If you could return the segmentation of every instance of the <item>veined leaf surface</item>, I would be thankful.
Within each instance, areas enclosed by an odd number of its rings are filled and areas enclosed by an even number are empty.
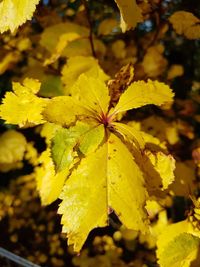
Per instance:
[[[148,80],[148,82],[140,81],[135,82],[130,85],[127,89],[121,96],[118,103],[114,109],[114,113],[117,113],[141,107],[149,104],[153,104],[159,106],[160,106],[167,103],[171,103],[171,102],[173,98],[173,94],[169,86],[157,81],[154,81]]]
[[[61,195],[62,202],[58,211],[62,216],[63,231],[68,235],[69,244],[73,244],[76,251],[80,250],[88,235],[91,230],[96,227],[102,227],[107,224],[109,207],[113,208],[120,219],[126,227],[136,230],[147,231],[147,216],[144,208],[147,194],[144,186],[142,173],[134,161],[131,154],[121,140],[112,133],[106,143],[95,152],[90,154],[85,158],[83,158],[77,169],[73,171],[71,175],[66,182],[64,189]]]

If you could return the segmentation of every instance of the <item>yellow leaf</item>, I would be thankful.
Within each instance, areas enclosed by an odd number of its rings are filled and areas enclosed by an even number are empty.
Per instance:
[[[172,102],[174,94],[173,93],[169,86],[161,82],[148,80],[148,82],[140,81],[135,82],[130,85],[127,89],[121,96],[118,103],[114,109],[113,113],[117,113],[121,112],[135,108],[138,108],[145,105],[152,104],[159,106],[163,105],[164,104],[168,104]]]
[[[100,79],[105,82],[109,77],[110,76],[106,75],[99,65],[97,60],[92,57],[76,56],[69,59],[68,59],[67,63],[62,70],[62,81],[64,84],[66,88],[65,89],[65,93],[71,93],[70,88],[77,80],[81,74],[85,73],[88,77],[92,77]]]
[[[140,131],[140,133],[145,142],[145,147],[149,150],[155,150],[156,147],[163,151],[167,151],[167,148],[165,142],[161,142],[158,138],[155,137],[150,134],[145,133],[147,132]]]
[[[99,114],[98,115],[106,114],[107,113],[110,99],[109,95],[108,90],[104,82],[99,79],[96,79],[92,77],[88,77],[84,74],[82,74],[74,85],[71,91],[73,96],[74,97],[86,108],[90,111],[94,113],[94,112]]]
[[[80,115],[88,115],[88,111],[83,107],[81,106],[79,102],[75,99],[69,96],[59,96],[51,99],[46,107],[43,112],[44,117],[47,121],[65,126],[69,125],[75,122]]]
[[[163,209],[163,207],[157,202],[159,201],[152,200],[148,199],[150,200],[147,200],[146,204],[146,208],[149,216],[150,216],[151,219],[155,218],[156,215],[160,213]]]
[[[18,43],[17,44],[17,49],[21,52],[25,51],[29,49],[31,49],[32,45],[32,44],[31,40],[27,37],[25,38],[19,39]]]
[[[165,227],[162,233],[159,237],[157,243],[157,251],[158,261],[161,267],[190,267],[191,262],[196,259],[199,249],[200,243],[200,239],[187,232],[188,228],[188,224],[185,220]]]
[[[63,232],[67,233],[69,244],[74,244],[74,250],[79,251],[91,230],[96,227],[102,227],[107,225],[108,213],[109,207],[113,208],[121,221],[128,228],[145,232],[147,231],[147,216],[144,208],[147,194],[143,184],[144,183],[141,171],[134,161],[131,154],[123,143],[115,135],[111,134],[107,142],[95,152],[90,154],[85,158],[83,158],[77,169],[73,171],[71,175],[66,182],[64,189],[60,196],[62,200],[58,211],[62,216]],[[96,173],[98,165],[102,167],[98,169],[98,176]]]
[[[150,186],[153,186],[155,182],[155,187],[159,188],[161,186],[163,190],[167,189],[168,187],[174,180],[175,161],[173,157],[170,155],[166,155],[163,153],[159,151],[160,152],[154,152],[146,151],[145,154],[147,156],[147,160],[144,163],[144,169],[148,174],[148,178]]]
[[[115,1],[117,4],[121,14],[121,27],[123,32],[132,28],[135,28],[138,22],[142,22],[142,16],[141,11],[136,2],[136,0],[115,0]]]
[[[77,169],[73,171],[71,176],[67,180],[60,197],[62,201],[57,213],[62,214],[63,233],[67,233],[68,239],[68,244],[74,244],[74,250],[79,252],[90,231],[96,227],[102,227],[107,225],[107,207],[106,168],[106,144],[98,150],[82,160]],[[101,166],[98,170],[98,176],[97,173],[97,166]]]
[[[147,215],[144,207],[147,196],[146,190],[144,186],[144,181],[143,176],[141,171],[135,162],[133,157],[126,146],[122,142],[118,137],[111,133],[108,143],[108,163],[107,167],[108,177],[108,203],[114,210],[123,224],[129,229],[138,230],[142,232],[147,232]]]
[[[130,140],[135,143],[136,143],[137,147],[141,149],[144,149],[145,145],[145,143],[141,133],[142,132],[136,129],[138,128],[131,127],[128,125],[117,122],[116,123],[112,123],[112,124],[117,131],[118,132],[123,136],[129,140],[130,142]]]
[[[51,64],[57,60],[61,55],[66,46],[71,42],[76,40],[80,38],[80,35],[76,33],[72,32],[70,33],[62,34],[59,38],[59,40],[56,46],[55,50],[49,59],[46,59],[44,63],[45,66]]]
[[[42,113],[49,100],[41,98],[35,95],[38,91],[40,87],[40,83],[36,80],[30,79],[25,79],[22,86],[20,83],[13,83],[13,92],[7,92],[4,98],[0,107],[0,117],[6,121],[6,123],[17,124],[21,127],[28,126],[32,126],[40,124],[45,122]]]
[[[36,94],[39,92],[41,84],[38,80],[33,79],[29,78],[25,78],[23,82],[23,86],[27,88],[24,90],[29,90],[31,93]],[[14,90],[16,94],[17,92],[16,90],[21,90],[19,91],[18,91],[19,93],[22,89],[23,91],[23,88],[16,87],[16,89],[14,87]]]
[[[16,131],[12,130],[8,130],[0,136],[0,164],[8,164],[17,162],[23,160],[24,155],[26,148],[27,143],[25,137],[20,133]]]
[[[178,34],[182,34],[185,35],[186,38],[191,39],[199,39],[200,37],[200,27],[199,22],[200,24],[200,19],[194,16],[192,13],[184,11],[177,11],[171,16],[170,16],[169,20],[172,24],[173,27]]]
[[[139,242],[149,249],[155,249],[157,240],[160,234],[163,230],[168,224],[167,211],[163,209],[164,208],[160,206],[160,210],[161,209],[157,215],[155,219],[155,217],[152,219],[153,223],[151,224],[149,233],[145,234],[145,236],[142,232],[139,236]],[[149,209],[148,212],[149,214]],[[154,220],[157,219],[156,221]]]
[[[36,175],[37,188],[39,192],[41,199],[43,205],[46,205],[50,204],[58,198],[63,187],[65,181],[67,177],[69,171],[69,167],[56,174],[55,171],[54,165],[51,157],[50,150],[48,147],[47,150],[42,153],[38,160],[38,162],[42,165],[35,168],[35,177]]]
[[[36,8],[36,6],[39,2],[41,0],[2,0],[0,4],[0,32],[2,33],[10,29],[12,33],[13,32],[20,26],[27,21],[31,19]]]

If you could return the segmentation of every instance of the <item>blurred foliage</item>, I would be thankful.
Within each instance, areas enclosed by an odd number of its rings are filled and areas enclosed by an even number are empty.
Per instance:
[[[56,212],[60,199],[47,207],[42,207],[37,191],[39,187],[35,180],[38,170],[42,170],[45,160],[41,155],[50,144],[50,140],[54,130],[40,126],[29,128],[18,128],[1,120],[0,137],[0,218],[1,236],[0,245],[17,254],[43,266],[55,267],[70,266],[88,267],[93,266],[107,267],[112,266],[154,267],[158,265],[157,256],[162,267],[177,266],[174,262],[166,262],[162,255],[171,251],[176,241],[181,246],[185,243],[192,244],[193,254],[187,250],[189,260],[186,266],[198,267],[198,246],[200,218],[199,212],[200,146],[200,38],[194,37],[199,35],[200,2],[195,0],[138,0],[137,5],[141,9],[143,20],[136,28],[122,33],[120,26],[120,14],[115,1],[105,0],[89,0],[85,2],[80,0],[42,0],[38,5],[32,19],[13,32],[6,32],[0,35],[0,92],[1,100],[12,88],[12,82],[21,82],[28,77],[41,81],[41,88],[37,95],[43,99],[67,94],[71,90],[67,83],[73,84],[81,73],[95,74],[97,64],[105,81],[110,76],[108,84],[110,91],[113,95],[113,106],[117,102],[122,92],[134,81],[151,79],[164,82],[174,89],[175,99],[173,106],[168,110],[150,106],[127,112],[122,120],[142,131],[152,135],[155,139],[150,140],[154,144],[153,148],[160,146],[163,150],[167,149],[176,160],[175,181],[165,190],[150,190],[146,208],[151,223],[150,234],[145,235],[125,228],[116,217],[114,212],[110,210],[110,226],[102,229],[96,229],[91,232],[80,254],[76,255],[71,246],[67,247],[66,238],[61,232],[60,217]],[[170,18],[177,11],[191,12],[196,17],[192,19],[196,28],[189,31],[190,39],[187,34],[178,32]],[[176,231],[177,223],[184,223],[185,231],[188,226],[187,234]],[[174,250],[180,264],[184,261],[184,255],[180,255]],[[167,240],[163,233],[171,231],[171,240]],[[53,165],[50,161],[45,168],[50,172]],[[78,34],[70,40],[69,32]],[[134,75],[130,71],[129,64],[134,67]],[[167,242],[158,241],[162,236]],[[156,252],[157,240],[160,250]],[[40,172],[40,178],[46,176]],[[44,64],[50,58],[51,62]],[[56,178],[53,187],[57,184]]]

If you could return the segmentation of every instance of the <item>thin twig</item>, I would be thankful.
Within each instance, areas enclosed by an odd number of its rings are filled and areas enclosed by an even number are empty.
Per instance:
[[[84,6],[86,15],[90,29],[89,35],[89,39],[92,52],[92,54],[95,58],[96,56],[96,54],[94,46],[93,34],[92,27],[93,29],[92,19],[91,21],[90,11],[88,5],[87,0],[82,0],[82,2]]]

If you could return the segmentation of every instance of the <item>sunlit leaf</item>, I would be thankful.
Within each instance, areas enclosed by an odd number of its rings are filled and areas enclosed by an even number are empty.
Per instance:
[[[43,205],[46,205],[50,204],[58,198],[63,187],[65,181],[69,172],[69,168],[65,168],[64,170],[56,174],[54,164],[51,155],[50,149],[48,148],[47,150],[42,153],[38,160],[40,164],[40,166],[36,167],[35,170],[36,180],[37,184],[37,188],[39,192],[41,199]]]
[[[123,143],[112,133],[107,142],[95,152],[90,154],[85,158],[83,158],[77,169],[73,171],[71,175],[66,182],[64,189],[61,195],[62,202],[58,211],[62,216],[63,232],[67,233],[69,244],[74,244],[74,250],[79,251],[91,230],[96,227],[101,227],[107,225],[109,207],[113,208],[120,219],[127,228],[143,231],[147,231],[147,216],[144,207],[147,195],[144,185],[142,174],[139,168],[134,161],[131,154]],[[98,170],[98,175],[96,175],[96,170],[97,166],[102,166]],[[137,191],[133,190],[137,187]]]
[[[38,97],[35,95],[39,90],[40,84],[37,80],[29,79],[25,79],[22,86],[20,83],[13,83],[13,92],[7,92],[4,99],[3,98],[3,103],[0,107],[0,117],[6,121],[6,123],[17,124],[21,127],[28,126],[32,126],[46,122],[42,114],[43,111],[49,100]]]
[[[71,58],[67,61],[67,63],[62,70],[62,81],[66,87],[65,90],[66,93],[71,93],[71,89],[70,87],[76,82],[80,75],[84,73],[85,74],[90,77],[101,79],[103,81],[107,80],[109,76],[104,73],[104,72],[99,65],[97,60],[95,58],[91,57],[76,56]]]
[[[75,99],[76,97],[80,103],[86,108],[92,112],[95,112],[100,115],[102,114],[106,114],[108,109],[110,98],[108,93],[108,89],[104,83],[104,82],[99,79],[96,79],[92,77],[87,77],[86,75],[82,74],[74,85],[72,92],[72,93]]]
[[[88,112],[84,107],[80,105],[80,103],[71,97],[67,96],[59,96],[51,99],[46,107],[43,112],[43,115],[46,120],[53,123],[59,124],[64,126],[69,125],[72,123],[74,123],[79,115],[86,115],[89,113]]]
[[[2,0],[0,4],[0,32],[2,33],[10,29],[12,33],[13,32],[21,25],[27,21],[25,20],[29,20],[31,19],[36,8],[36,6],[39,2],[41,0],[30,0],[32,1],[26,0]]]
[[[76,126],[69,128],[71,129],[66,129],[62,128],[56,131],[55,135],[52,140],[51,151],[55,166],[57,172],[59,172],[66,168],[69,168],[73,161],[76,154],[73,150],[75,146],[78,147],[80,152],[86,155],[87,154],[95,151],[103,140],[104,136],[104,129],[103,125],[90,125],[82,122],[78,122]]]
[[[136,108],[138,108],[145,105],[152,104],[159,106],[160,106],[167,103],[171,103],[173,99],[173,94],[171,90],[168,86],[161,82],[148,80],[148,82],[140,81],[132,83],[122,95],[119,100],[119,101],[114,110],[114,113],[117,113]]]
[[[141,131],[139,131],[135,128],[128,125],[117,122],[118,123],[113,123],[114,127],[120,134],[124,135],[127,139],[132,141],[137,144],[138,148],[139,148],[143,149],[145,145],[145,142],[141,134]]]
[[[63,191],[61,195],[62,202],[58,210],[58,213],[62,214],[62,218],[61,222],[63,225],[63,232],[67,233],[68,239],[68,244],[74,244],[74,250],[79,251],[84,243],[89,233],[93,228],[98,227],[102,227],[107,225],[107,202],[106,171],[107,167],[106,158],[106,144],[98,150],[82,160],[79,166],[72,174],[68,179],[64,187]],[[97,173],[97,166],[102,166],[98,170],[98,176]]]

